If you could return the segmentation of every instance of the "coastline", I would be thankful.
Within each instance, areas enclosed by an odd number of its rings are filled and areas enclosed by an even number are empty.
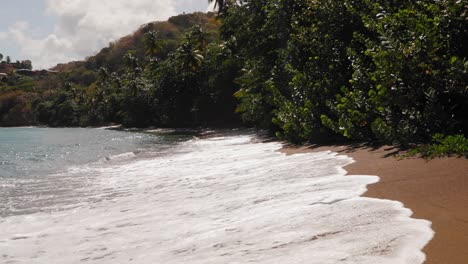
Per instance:
[[[0,239],[0,251],[5,262],[21,261],[67,263],[90,261],[94,263],[125,262],[133,260],[139,263],[208,263],[248,262],[263,263],[304,263],[305,259],[317,263],[336,263],[344,261],[350,263],[422,263],[424,258],[420,250],[433,234],[428,222],[409,218],[410,210],[403,208],[401,203],[360,197],[368,185],[377,181],[378,177],[364,176],[345,177],[344,166],[353,162],[352,158],[328,152],[289,156],[279,153],[282,145],[277,142],[262,144],[251,144],[257,138],[255,133],[231,131],[232,136],[217,136],[209,131],[215,138],[187,140],[167,155],[115,164],[104,162],[91,167],[85,166],[64,173],[45,182],[38,182],[37,188],[28,184],[28,191],[48,191],[63,188],[60,179],[67,185],[71,178],[77,188],[51,197],[40,203],[41,210],[36,212],[26,211],[22,214],[15,213],[0,221],[0,229],[6,230]],[[19,209],[36,208],[37,201],[27,204],[22,202],[30,199],[20,199]]]
[[[468,240],[468,160],[463,158],[439,158],[428,161],[421,158],[414,158],[398,159],[393,155],[398,153],[398,149],[390,146],[375,148],[364,146],[354,146],[348,145],[338,146],[334,145],[324,146],[286,146],[280,151],[288,155],[299,153],[325,151],[329,150],[352,157],[356,162],[345,167],[349,175],[376,175],[380,177],[379,183],[368,186],[368,190],[363,196],[368,197],[400,201],[408,208],[413,211],[413,218],[427,220],[432,222],[432,228],[435,232],[434,238],[426,246],[423,251],[426,255],[426,264],[463,264],[468,262],[468,252],[466,248]]]

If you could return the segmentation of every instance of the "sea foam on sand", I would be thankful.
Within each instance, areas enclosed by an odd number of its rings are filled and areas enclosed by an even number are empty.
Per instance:
[[[410,219],[411,212],[398,202],[360,197],[365,191],[367,185],[378,181],[378,177],[357,175],[345,177],[346,172],[343,167],[353,162],[351,158],[330,152],[310,153],[287,156],[277,151],[282,147],[279,143],[252,143],[253,135],[239,135],[214,138],[193,140],[181,144],[173,154],[148,160],[133,160],[125,164],[106,164],[76,176],[90,181],[86,174],[97,175],[79,193],[87,197],[79,206],[47,213],[38,213],[0,218],[0,263],[7,263],[188,263],[282,263],[286,264],[303,263],[415,264],[424,262],[424,255],[421,250],[433,236],[429,221]]]

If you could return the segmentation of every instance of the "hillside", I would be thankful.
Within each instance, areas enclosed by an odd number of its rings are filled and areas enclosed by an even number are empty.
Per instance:
[[[79,119],[64,117],[77,109],[75,108],[88,107],[90,102],[73,102],[70,106],[67,102],[67,108],[74,108],[63,111],[57,108],[57,104],[64,100],[63,96],[69,92],[71,88],[82,91],[88,98],[86,100],[94,100],[90,97],[95,96],[96,84],[99,78],[99,68],[106,68],[108,72],[124,73],[125,68],[124,54],[130,53],[144,65],[146,50],[144,40],[145,34],[152,31],[157,32],[160,49],[158,53],[158,60],[164,60],[177,49],[186,34],[195,26],[200,26],[203,30],[204,37],[207,43],[218,40],[220,23],[215,17],[215,13],[198,13],[185,14],[172,17],[167,21],[147,23],[141,26],[133,33],[110,43],[96,54],[87,58],[83,61],[74,61],[57,65],[49,70],[59,73],[50,75],[27,75],[16,71],[14,67],[6,68],[11,64],[1,63],[7,76],[2,75],[0,79],[0,126],[16,126],[45,124],[55,126],[63,126],[90,125],[87,120],[80,123]],[[75,103],[87,105],[78,107]],[[102,121],[103,124],[110,121]]]
[[[195,25],[200,25],[205,31],[208,42],[216,41],[219,37],[220,20],[216,20],[214,13],[207,13],[195,12],[197,13],[185,14],[172,17],[167,21],[153,22],[148,23],[141,26],[133,33],[110,43],[96,54],[85,59],[85,61],[75,61],[57,65],[50,70],[52,70],[70,74],[71,81],[88,85],[92,82],[89,78],[90,71],[95,71],[102,67],[106,68],[112,72],[117,72],[123,70],[123,59],[124,55],[131,51],[134,52],[135,57],[140,60],[144,60],[145,56],[145,52],[144,35],[151,31],[156,31],[161,41],[161,50],[159,54],[161,59],[165,59],[169,53],[174,52],[184,35],[188,31]]]

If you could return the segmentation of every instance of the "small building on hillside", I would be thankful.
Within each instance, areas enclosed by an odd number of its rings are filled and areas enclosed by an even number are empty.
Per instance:
[[[28,69],[17,69],[15,72],[18,74],[26,76],[33,76],[37,75],[36,71],[35,71]]]

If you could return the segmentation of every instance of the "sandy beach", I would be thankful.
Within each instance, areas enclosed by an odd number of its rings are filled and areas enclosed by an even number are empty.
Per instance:
[[[352,158],[327,151],[293,156],[280,153],[283,145],[276,141],[252,143],[258,138],[256,133],[247,132],[204,139],[193,138],[168,147],[150,148],[154,155],[147,158],[112,156],[102,162],[75,166],[71,169],[27,184],[27,194],[52,193],[52,196],[25,202],[20,195],[16,204],[9,198],[17,189],[10,189],[9,196],[0,195],[0,204],[12,205],[0,210],[5,217],[0,217],[0,263],[7,263],[147,263],[189,263],[193,264],[242,263],[333,264],[338,263],[357,264],[421,264],[425,260],[421,250],[433,236],[429,221],[410,218],[412,212],[396,201],[361,197],[369,184],[375,183],[380,179],[370,175],[347,176],[343,167],[353,163]],[[62,189],[62,193],[52,192]]]
[[[368,191],[365,196],[399,201],[414,212],[413,218],[424,219],[432,221],[432,227],[435,232],[435,237],[424,249],[427,259],[425,263],[430,264],[468,264],[468,160],[464,158],[439,158],[428,161],[418,158],[397,159],[394,155],[399,151],[395,148],[389,147],[374,148],[362,146],[305,146],[303,147],[284,147],[281,152],[289,154],[330,150],[353,158],[356,162],[345,167],[349,175],[363,174],[380,176],[381,180],[376,184],[368,186]]]

